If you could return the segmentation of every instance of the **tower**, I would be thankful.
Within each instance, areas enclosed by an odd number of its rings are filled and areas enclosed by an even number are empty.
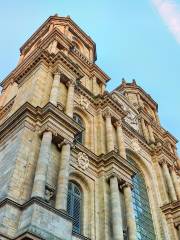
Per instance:
[[[159,106],[142,88],[137,85],[135,80],[128,84],[124,79],[116,89],[109,93],[105,89],[107,83],[110,79],[96,64],[96,46],[92,39],[76,25],[70,17],[51,16],[45,22],[26,42],[20,49],[20,57],[17,67],[1,82],[2,92],[0,99],[0,238],[4,240],[9,239],[34,239],[77,240],[82,239],[101,240],[146,239],[173,239],[177,240],[180,235],[180,198],[179,159],[176,152],[176,146],[177,140],[161,126],[157,111]]]

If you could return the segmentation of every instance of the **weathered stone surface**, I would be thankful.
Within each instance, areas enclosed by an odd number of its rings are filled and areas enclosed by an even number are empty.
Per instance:
[[[121,85],[110,93],[104,90],[109,77],[95,64],[96,56],[95,43],[68,17],[53,16],[23,45],[19,62],[17,67],[2,83],[2,93],[0,97],[0,234],[4,234],[0,239],[15,239],[18,235],[20,240],[25,236],[32,239],[63,240],[77,240],[82,239],[101,240],[122,239],[122,231],[127,229],[128,239],[136,239],[136,229],[132,202],[131,189],[122,186],[132,186],[132,178],[138,168],[142,172],[146,185],[155,232],[156,240],[178,240],[180,222],[179,215],[179,201],[180,195],[178,166],[179,162],[176,150],[176,139],[168,132],[161,127],[157,112],[157,104],[144,90],[137,85],[135,79],[131,84],[123,80]],[[80,234],[73,234],[72,229],[72,221],[57,208],[66,211],[67,204],[68,184],[70,180],[81,189],[82,199]],[[72,119],[74,113],[82,120],[77,123]],[[82,143],[77,143],[76,138],[82,131]],[[119,181],[111,182],[110,176],[116,176]],[[85,157],[84,162],[77,159],[80,155]],[[132,166],[129,159],[133,159],[137,167]],[[39,196],[38,200],[33,200],[32,196]],[[166,166],[162,165],[165,160]]]

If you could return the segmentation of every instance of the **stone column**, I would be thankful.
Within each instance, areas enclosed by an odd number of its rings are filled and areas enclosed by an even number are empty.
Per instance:
[[[54,53],[55,55],[57,48],[57,40],[55,40],[50,44],[48,49],[50,53]]]
[[[56,106],[57,106],[59,94],[60,80],[60,75],[61,75],[60,71],[56,71],[54,74],[54,78],[53,81],[50,95],[50,99],[49,101]]]
[[[160,121],[157,111],[153,112],[155,113],[157,123],[160,125]]]
[[[53,132],[47,131],[43,133],[43,135],[41,143],[39,155],[36,168],[34,181],[32,193],[32,197],[39,197],[44,198],[45,194],[45,187],[47,174],[48,164],[50,158],[51,152],[52,133]]]
[[[55,205],[56,208],[59,209],[66,211],[67,209],[67,201],[68,185],[69,173],[70,155],[70,143],[69,143],[65,140],[62,146],[61,152],[60,163],[58,178],[57,185],[57,189]]]
[[[112,217],[112,221],[113,235],[113,239],[116,240],[121,240],[125,239],[123,237],[122,217],[120,203],[120,195],[119,191],[118,180],[116,176],[112,176],[111,178],[110,176],[110,195],[111,201]]]
[[[155,143],[155,140],[153,130],[150,124],[148,124],[148,128],[150,140],[151,143]]]
[[[178,239],[180,240],[180,225],[177,226],[178,235]]]
[[[145,138],[145,139],[147,142],[148,144],[149,142],[149,136],[145,123],[143,118],[141,118],[141,123],[143,134]]]
[[[122,128],[122,121],[120,120],[116,122],[117,133],[117,137],[119,152],[120,156],[126,159],[126,153],[125,149],[124,138]]]
[[[66,108],[65,112],[69,117],[73,117],[74,101],[74,93],[75,81],[70,80],[69,82],[68,80],[68,91],[67,95]]]
[[[177,177],[174,166],[172,166],[170,167],[170,171],[171,177],[173,182],[177,197],[178,200],[180,200],[180,185],[177,179]]]
[[[139,102],[140,107],[143,107],[143,103],[139,94],[137,94],[138,104]]]
[[[107,152],[109,152],[113,150],[114,150],[113,134],[111,118],[111,114],[110,111],[106,111],[104,115],[105,116],[106,126],[106,136],[107,148]]]
[[[133,202],[131,188],[130,184],[126,183],[122,186],[123,188],[124,197],[125,201],[125,205],[127,221],[128,235],[128,239],[131,240],[136,240],[136,225],[134,211],[133,206]]]
[[[165,160],[162,160],[160,163],[162,166],[163,173],[166,181],[168,190],[170,194],[170,197],[172,201],[176,201],[177,199],[175,190],[173,184],[169,171],[167,164]]]
[[[96,77],[94,76],[92,77],[93,89],[93,93],[95,96],[98,95],[99,92],[97,91],[100,90],[96,88],[98,88],[97,81]]]

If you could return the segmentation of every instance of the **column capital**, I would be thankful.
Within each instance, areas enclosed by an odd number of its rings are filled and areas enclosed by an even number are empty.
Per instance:
[[[61,149],[63,145],[65,145],[69,144],[72,149],[74,146],[75,145],[66,139],[65,138],[62,142],[58,143],[58,148]]]
[[[107,182],[109,182],[111,178],[117,178],[119,184],[120,183],[123,181],[120,177],[116,172],[111,172],[106,178]]]
[[[169,168],[170,171],[176,171],[176,169],[175,165],[170,165]]]
[[[132,190],[133,189],[133,185],[131,183],[127,182],[123,182],[121,185],[121,187],[122,189],[128,187]]]
[[[103,112],[103,117],[108,118],[108,117],[112,117],[112,113],[110,109],[105,109]]]
[[[159,162],[160,166],[161,165],[167,164],[167,160],[165,159],[160,159]]]
[[[67,87],[71,86],[75,86],[76,85],[76,81],[72,79],[69,79],[66,83]]]
[[[113,124],[117,127],[122,127],[122,121],[123,120],[119,119]]]
[[[53,136],[57,136],[58,134],[56,130],[51,128],[50,126],[46,126],[45,128],[38,130],[39,135],[41,136],[46,132],[51,132]]]
[[[62,73],[61,69],[58,67],[56,67],[53,71],[54,76],[57,75],[58,76],[59,74],[59,77]]]

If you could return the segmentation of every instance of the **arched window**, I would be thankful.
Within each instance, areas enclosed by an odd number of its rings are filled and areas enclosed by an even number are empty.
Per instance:
[[[80,116],[76,114],[75,115],[74,113],[73,118],[75,121],[76,122],[81,126],[83,127],[84,125],[82,120]],[[82,132],[76,136],[75,139],[78,143],[83,143],[83,133]]]
[[[81,217],[82,199],[82,193],[79,187],[75,183],[70,181],[68,185],[68,189],[67,206],[67,211],[70,216],[73,217],[73,231],[80,233],[81,231]]]
[[[156,238],[154,230],[153,222],[150,207],[148,195],[144,178],[136,163],[135,163],[133,159],[128,157],[128,161],[137,168],[137,174],[133,177],[132,182],[133,180],[133,191],[132,189],[133,204],[135,215],[136,224],[137,232],[137,239],[140,240],[147,240],[145,239],[151,240],[155,240]]]

